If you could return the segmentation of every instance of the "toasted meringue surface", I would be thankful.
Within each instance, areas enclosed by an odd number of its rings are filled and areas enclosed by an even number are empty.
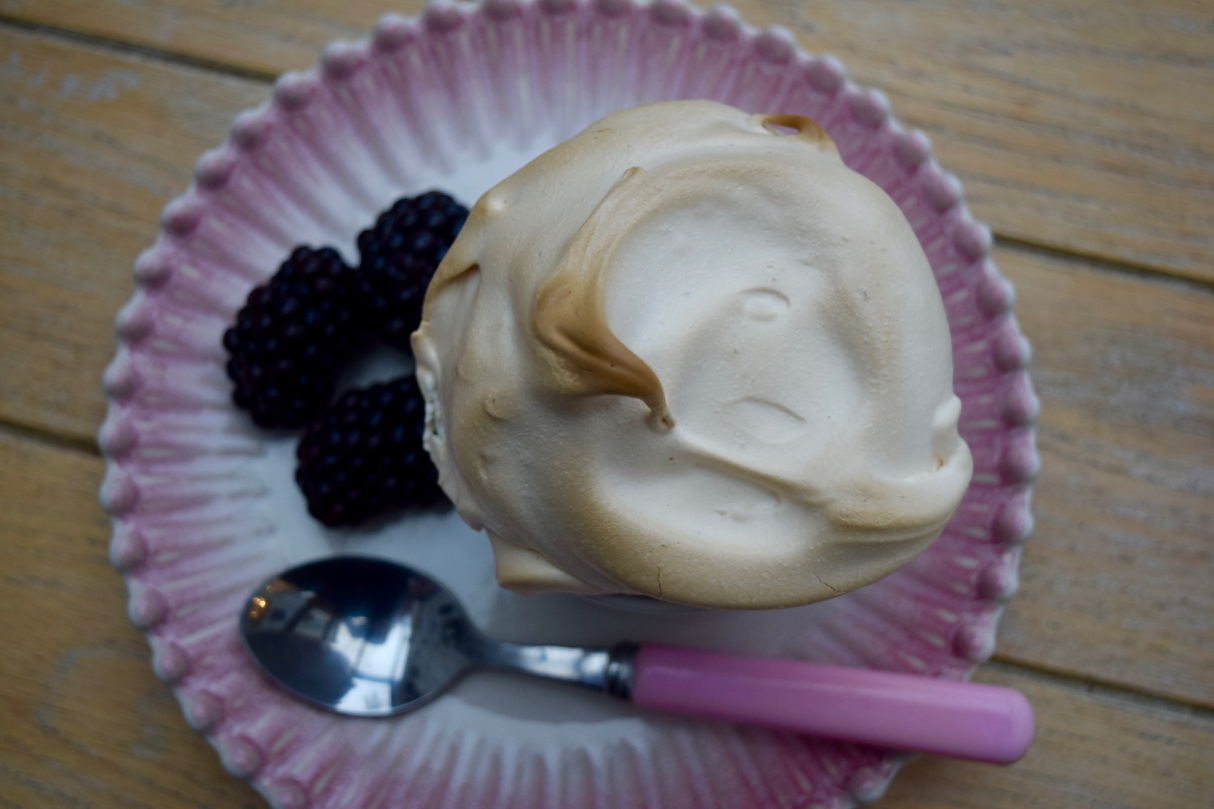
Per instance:
[[[462,518],[490,534],[500,583],[515,590],[642,594],[687,605],[770,609],[810,603],[871,583],[910,560],[938,536],[968,487],[973,461],[956,428],[961,404],[953,393],[951,343],[942,302],[926,257],[901,211],[878,187],[844,166],[824,132],[805,117],[748,114],[714,102],[688,101],[638,107],[609,116],[527,165],[481,198],[431,284],[414,346],[419,382],[427,400],[427,447]]]

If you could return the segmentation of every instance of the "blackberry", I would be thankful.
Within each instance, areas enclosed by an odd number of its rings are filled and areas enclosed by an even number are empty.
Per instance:
[[[253,289],[235,321],[222,338],[230,357],[226,371],[236,386],[232,397],[236,405],[249,411],[255,423],[263,427],[301,427],[314,418],[332,398],[336,379],[351,354],[366,342],[364,309],[357,284],[356,271],[346,265],[336,251],[327,247],[316,250],[303,246],[296,248],[267,283]]]
[[[402,198],[379,216],[374,227],[364,231],[357,237],[360,256],[360,282],[376,332],[386,342],[411,356],[410,335],[419,325],[425,291],[435,270],[461,229],[469,210],[444,193],[431,191],[414,198]]]
[[[380,513],[401,507],[444,508],[451,505],[437,484],[437,473],[421,443],[424,424],[424,401],[412,374],[366,388],[347,391],[317,420],[308,427],[298,447],[296,480],[307,501],[310,514],[328,526],[356,525]]]

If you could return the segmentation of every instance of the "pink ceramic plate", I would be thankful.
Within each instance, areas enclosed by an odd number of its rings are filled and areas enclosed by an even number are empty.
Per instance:
[[[165,210],[162,235],[136,263],[137,292],[117,318],[121,344],[104,382],[112,403],[99,439],[108,463],[100,498],[114,519],[113,561],[128,577],[131,618],[151,640],[155,673],[173,687],[188,721],[213,743],[226,766],[280,807],[540,807],[562,809],[593,807],[839,807],[879,797],[902,758],[898,753],[749,728],[644,713],[591,694],[487,672],[467,678],[454,692],[416,714],[392,720],[358,721],[323,714],[285,697],[260,678],[246,659],[235,628],[239,607],[252,586],[277,569],[342,549],[407,560],[451,584],[484,629],[510,640],[601,644],[626,637],[963,679],[991,654],[1000,607],[1016,588],[1019,545],[1031,530],[1028,491],[1038,465],[1032,426],[1038,408],[1024,369],[1030,352],[1011,314],[1013,291],[988,260],[989,231],[969,218],[957,182],[931,161],[927,140],[892,121],[882,95],[853,87],[835,59],[807,56],[780,30],[753,32],[726,9],[704,13],[677,2],[491,0],[474,8],[434,5],[419,20],[384,17],[369,41],[331,46],[317,70],[282,77],[269,104],[238,117],[230,141],[199,160],[195,184]],[[230,403],[220,336],[251,287],[268,276],[296,243],[333,244],[353,261],[355,235],[398,195],[442,187],[468,203],[523,163],[613,109],[673,98],[713,98],[747,110],[809,114],[824,126],[849,164],[889,191],[913,224],[935,269],[952,327],[957,390],[963,401],[962,431],[976,458],[974,483],[944,535],[915,562],[875,585],[817,606],[769,612],[636,612],[572,597],[517,598],[494,585],[488,543],[452,516],[410,518],[359,531],[326,531],[308,518],[292,480],[294,439],[259,432]],[[360,370],[363,377],[384,373],[388,358]]]

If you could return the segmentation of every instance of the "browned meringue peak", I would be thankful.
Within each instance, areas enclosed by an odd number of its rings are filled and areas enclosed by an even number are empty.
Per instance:
[[[929,265],[905,217],[881,190],[843,165],[828,138],[812,121],[794,116],[753,116],[713,102],[669,102],[615,113],[532,162],[482,197],[429,287],[422,326],[413,338],[419,381],[427,400],[427,447],[461,516],[491,536],[500,583],[515,590],[642,594],[685,604],[741,608],[787,607],[827,598],[878,579],[915,556],[940,533],[967,488],[973,462],[956,429],[961,405],[951,390],[951,346],[945,314]]]

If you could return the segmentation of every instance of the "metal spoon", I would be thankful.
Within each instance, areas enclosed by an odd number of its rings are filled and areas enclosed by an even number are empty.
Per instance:
[[[650,708],[708,716],[903,750],[936,753],[994,763],[1013,763],[1025,753],[1033,734],[1033,711],[1023,696],[1012,689],[919,676],[788,661],[734,657],[662,645],[623,643],[610,648],[533,646],[493,641],[478,633],[451,592],[419,572],[383,559],[343,556],[309,563],[286,571],[268,581],[251,596],[240,618],[240,631],[251,656],[270,677],[298,697],[320,707],[351,716],[380,717],[412,711],[433,700],[462,675],[478,667],[508,668],[587,687]]]

